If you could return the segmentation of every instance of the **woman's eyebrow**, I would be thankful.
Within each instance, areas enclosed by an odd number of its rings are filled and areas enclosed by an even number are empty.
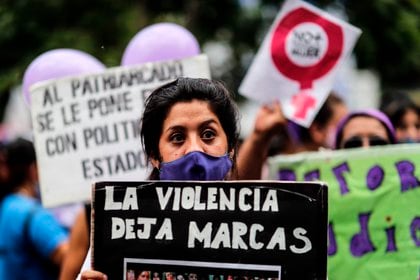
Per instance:
[[[217,124],[217,121],[216,120],[212,118],[213,119],[209,119],[201,123],[199,127],[201,128],[206,127],[212,124]]]
[[[171,126],[166,129],[165,132],[169,132],[178,131],[182,132],[185,131],[185,127],[181,125],[173,125],[175,126]]]
[[[163,131],[166,132],[179,131],[181,132],[186,130],[186,127],[182,125],[178,125],[176,124],[174,125],[169,127],[165,130]],[[216,119],[212,118],[207,120],[206,120],[201,123],[200,122],[199,129],[201,129],[213,124],[217,124],[217,123]]]

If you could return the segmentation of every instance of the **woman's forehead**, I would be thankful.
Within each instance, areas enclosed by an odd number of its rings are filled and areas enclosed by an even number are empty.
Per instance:
[[[167,115],[164,121],[164,126],[173,125],[177,123],[182,123],[196,121],[202,121],[213,120],[219,122],[217,115],[212,111],[210,104],[206,101],[196,100],[188,102],[178,102],[173,105],[169,110]]]
[[[377,119],[370,116],[355,116],[348,121],[343,130],[343,136],[346,136],[346,134],[354,135],[359,134],[387,134],[387,130],[386,128],[382,123],[382,122]]]

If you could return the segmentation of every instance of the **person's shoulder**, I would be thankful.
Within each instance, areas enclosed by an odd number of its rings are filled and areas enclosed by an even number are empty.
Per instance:
[[[4,207],[13,209],[15,213],[18,213],[30,211],[35,207],[39,207],[39,203],[34,199],[23,195],[17,194],[10,194],[4,198]]]
[[[7,227],[8,229],[7,234],[12,238],[19,238],[19,236],[22,236],[25,226],[27,220],[34,208],[34,202],[26,197],[18,194],[10,194],[4,198],[1,204],[0,209],[0,220],[2,220],[1,227],[3,228]]]
[[[44,207],[40,204],[34,206],[27,217],[26,223],[28,232],[33,244],[39,253],[45,257],[49,257],[60,244],[68,239],[68,232],[55,218],[49,210]]]
[[[52,216],[52,214],[44,208],[42,206],[40,202],[34,198],[30,197],[16,193],[6,196],[2,208],[3,215],[7,218],[4,219],[11,221],[14,221],[18,224],[29,222],[32,226],[34,220],[38,221],[41,219],[45,219],[45,216]]]

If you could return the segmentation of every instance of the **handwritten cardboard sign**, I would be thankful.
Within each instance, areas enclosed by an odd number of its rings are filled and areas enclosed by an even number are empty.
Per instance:
[[[321,183],[296,183],[236,181],[226,182],[190,182],[146,181],[144,182],[102,182],[95,184],[93,199],[93,224],[92,265],[94,269],[105,272],[110,279],[127,279],[128,274],[137,276],[146,270],[151,274],[163,275],[168,272],[178,277],[186,278],[189,273],[200,275],[199,279],[208,279],[215,277],[226,279],[238,279],[244,277],[251,279],[326,279],[327,237],[327,186]]]
[[[240,93],[250,98],[263,102],[268,102],[274,100],[280,100],[283,106],[283,111],[286,117],[304,126],[309,126],[331,90],[338,67],[345,57],[350,54],[361,31],[347,23],[334,17],[319,9],[303,1],[297,0],[288,0],[284,4],[256,56],[239,89]]]
[[[140,140],[140,121],[144,106],[144,100],[152,90],[161,85],[182,76],[201,78],[211,78],[206,56],[202,55],[188,59],[159,62],[127,67],[115,67],[98,74],[78,76],[55,80],[35,85],[31,88],[32,102],[31,112],[39,172],[43,205],[49,207],[68,203],[84,201],[90,199],[90,187],[93,182],[103,180],[139,180],[147,178],[147,164]]]

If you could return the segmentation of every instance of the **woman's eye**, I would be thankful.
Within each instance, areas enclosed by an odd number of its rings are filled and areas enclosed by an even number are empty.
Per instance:
[[[183,134],[179,133],[174,133],[176,134],[172,134],[170,138],[170,141],[176,143],[180,143],[184,141],[184,137]]]
[[[215,133],[214,131],[210,130],[205,130],[202,134],[202,138],[206,140],[210,140],[214,138],[216,134]]]

